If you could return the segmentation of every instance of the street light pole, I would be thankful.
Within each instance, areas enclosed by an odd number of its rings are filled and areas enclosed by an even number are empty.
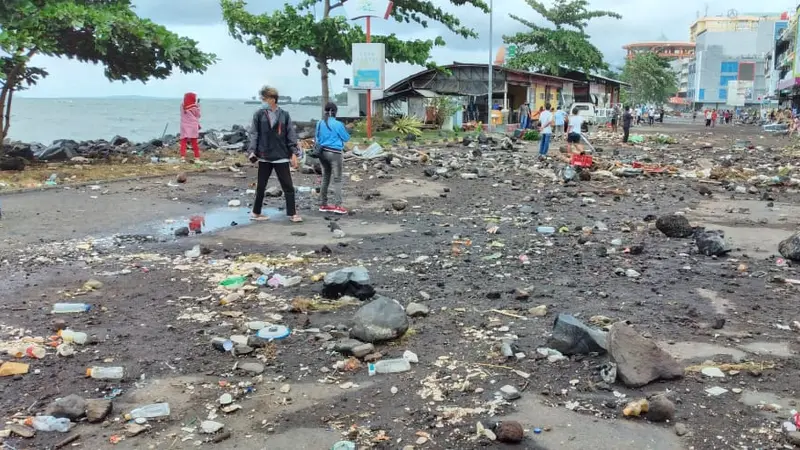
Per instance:
[[[488,79],[488,84],[487,115],[488,120],[487,125],[487,129],[490,133],[492,130],[492,108],[493,104],[492,100],[493,94],[493,43],[492,35],[493,31],[493,0],[490,0],[489,33],[489,44]]]

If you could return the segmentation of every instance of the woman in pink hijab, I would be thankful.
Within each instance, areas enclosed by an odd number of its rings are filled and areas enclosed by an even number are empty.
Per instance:
[[[195,159],[200,159],[200,152],[198,142],[200,126],[199,121],[201,115],[199,105],[197,101],[197,94],[190,92],[184,95],[183,103],[181,109],[180,136],[180,154],[182,158],[186,158],[187,143],[191,142],[192,147]]]

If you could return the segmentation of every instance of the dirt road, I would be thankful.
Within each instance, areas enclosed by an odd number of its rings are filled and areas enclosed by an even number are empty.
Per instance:
[[[185,185],[171,186],[168,178],[4,196],[0,235],[0,297],[0,342],[10,342],[23,336],[52,336],[54,318],[92,337],[70,357],[59,356],[51,349],[43,360],[28,359],[30,374],[0,378],[1,405],[6,421],[42,412],[56,399],[73,393],[88,399],[111,398],[114,410],[102,424],[77,423],[82,448],[160,448],[327,449],[340,440],[358,441],[363,448],[468,449],[506,446],[476,436],[476,424],[517,419],[529,432],[520,449],[653,449],[780,448],[788,442],[778,430],[798,401],[798,333],[777,327],[798,319],[795,287],[769,282],[773,275],[798,279],[795,268],[776,265],[777,243],[797,228],[797,189],[759,187],[745,193],[676,176],[662,175],[560,183],[527,170],[535,163],[535,148],[476,152],[443,144],[434,159],[442,174],[429,178],[416,163],[352,162],[346,166],[346,204],[354,213],[338,219],[313,211],[314,196],[299,193],[303,225],[290,224],[282,213],[283,198],[268,198],[269,223],[250,224],[246,218],[253,172],[193,175]],[[635,388],[600,383],[597,369],[607,357],[588,354],[553,363],[538,356],[557,313],[628,321],[688,367],[711,359],[717,363],[751,361],[761,369],[726,370],[725,378],[708,378],[689,371],[684,378]],[[384,359],[399,357],[408,349],[420,357],[409,373],[369,376],[365,365],[331,350],[343,338],[358,304],[317,301],[321,286],[312,275],[358,264],[366,267],[376,291],[405,305],[415,302],[428,307],[401,339],[375,346]],[[669,239],[654,228],[650,217],[683,212],[696,224],[725,230],[736,246],[726,258],[698,255],[691,239]],[[253,320],[284,324],[295,331],[290,337],[239,356],[215,350],[211,338],[248,334],[243,323]],[[218,283],[249,264],[268,266],[281,275],[303,277],[300,285],[275,288],[251,286],[233,296],[221,292]],[[676,406],[675,418],[665,424],[621,417],[622,406],[630,400],[667,392]],[[641,155],[673,165],[676,153],[688,161],[713,156],[694,145],[664,149],[619,148],[609,141],[598,156],[624,160]],[[722,150],[753,131],[715,129],[714,136],[686,124],[656,128],[691,141],[709,140]],[[133,437],[121,415],[138,406],[161,401],[170,402],[170,418],[150,421],[145,431]],[[34,438],[5,437],[12,448],[47,448],[67,435],[40,431]],[[175,239],[173,232],[195,214],[205,214],[210,233]],[[90,366],[123,366],[126,374],[122,381],[100,381],[83,376]],[[54,317],[49,310],[59,300],[93,304],[90,312]],[[766,149],[745,153],[727,150],[742,167],[771,157]],[[512,336],[521,358],[508,360],[499,353],[499,341]],[[230,435],[201,433],[202,421],[221,422]],[[504,385],[516,386],[522,398],[507,402],[495,394]],[[218,400],[226,393],[242,408],[225,413]],[[314,186],[317,176],[297,174],[296,186]],[[197,259],[183,256],[197,244],[209,252]],[[552,236],[536,233],[539,224],[562,229]],[[337,240],[329,227],[334,220],[346,235]],[[530,314],[529,309],[546,304],[545,317]],[[92,278],[103,286],[87,291],[81,287]],[[638,277],[619,276],[618,268],[636,270]],[[723,386],[726,393],[712,397],[706,389]],[[480,166],[477,179],[458,175]],[[644,246],[641,255],[623,251],[635,245]],[[407,200],[406,208],[391,206],[396,199]],[[243,207],[228,208],[229,200],[240,200]],[[712,196],[701,194],[699,185],[709,186]],[[758,145],[779,145],[767,136]],[[554,173],[550,163],[540,163],[544,172]],[[249,373],[241,367],[246,363],[258,363]],[[712,328],[723,317],[724,327]]]

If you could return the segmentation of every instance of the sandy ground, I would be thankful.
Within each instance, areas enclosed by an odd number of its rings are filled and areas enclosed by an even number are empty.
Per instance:
[[[779,427],[798,400],[798,334],[775,327],[799,319],[796,288],[770,282],[772,275],[798,279],[795,268],[776,266],[777,243],[797,229],[798,192],[790,188],[760,189],[758,193],[735,194],[713,183],[711,198],[698,193],[700,182],[667,176],[599,180],[563,185],[514,170],[497,168],[486,179],[428,178],[417,163],[393,169],[387,178],[375,178],[376,170],[352,162],[347,168],[346,204],[354,214],[333,219],[313,210],[314,197],[299,193],[303,225],[290,224],[283,214],[281,197],[267,200],[271,222],[251,224],[245,219],[254,172],[191,175],[187,184],[172,188],[167,177],[89,187],[3,195],[0,225],[0,297],[0,342],[19,335],[52,335],[50,305],[57,301],[83,301],[96,305],[90,312],[63,317],[71,328],[89,333],[94,341],[69,358],[52,355],[31,362],[29,375],[0,378],[0,406],[6,420],[42,412],[54,399],[71,394],[100,399],[120,387],[111,416],[102,424],[79,423],[71,433],[80,433],[81,448],[158,448],[325,449],[343,439],[357,440],[364,448],[471,449],[507,446],[475,437],[475,424],[518,419],[527,430],[545,429],[513,447],[531,449],[671,449],[786,448]],[[369,377],[365,367],[352,372],[331,369],[343,357],[326,349],[325,330],[347,323],[357,305],[294,314],[285,307],[296,297],[312,298],[321,288],[309,275],[359,263],[368,267],[376,290],[403,303],[420,302],[430,306],[429,316],[412,319],[412,333],[378,348],[386,359],[413,350],[421,361],[407,373]],[[743,370],[718,381],[689,373],[684,379],[631,389],[618,384],[607,390],[597,387],[597,369],[605,357],[585,356],[553,364],[535,357],[559,312],[629,321],[687,366],[709,360],[720,362],[754,361],[764,370]],[[303,275],[303,283],[223,305],[211,294],[226,262],[247,254],[283,259],[288,254],[308,254],[306,262],[283,266],[282,273]],[[696,254],[691,239],[668,239],[643,218],[682,210],[696,224],[724,230],[736,247],[728,257],[712,258]],[[236,357],[213,350],[210,337],[236,334],[245,318],[278,321],[296,330],[291,337],[253,355]],[[655,423],[622,417],[621,407],[629,400],[668,391],[677,408],[674,422]],[[170,418],[150,421],[150,430],[112,445],[110,440],[126,435],[121,415],[136,406],[159,401],[170,402]],[[714,141],[723,147],[753,134],[754,128],[716,128],[710,136],[700,127],[684,124],[639,130]],[[197,213],[205,213],[219,231],[175,240],[171,231]],[[124,365],[127,376],[120,382],[87,379],[82,373],[92,365]],[[39,432],[34,439],[5,438],[10,448],[46,448],[67,435]],[[513,333],[525,358],[507,362],[498,354],[494,337]],[[216,444],[197,432],[198,423],[211,417],[223,423],[232,436]],[[511,402],[496,402],[495,392],[506,383],[518,387],[523,397]],[[243,408],[229,415],[217,409],[217,398],[227,391]],[[596,247],[622,248],[632,244],[645,245],[641,256],[615,252],[600,257]],[[234,364],[257,359],[267,368],[257,377],[234,369]],[[540,224],[569,227],[568,232],[545,238],[534,230]],[[609,231],[594,230],[590,246],[580,242],[581,229],[601,221]],[[182,254],[198,243],[211,251],[197,261],[186,261]],[[79,289],[89,278],[103,281],[101,289],[83,294]],[[617,267],[636,269],[642,276],[634,280],[614,274]],[[473,245],[454,255],[453,240],[470,238]],[[316,175],[296,175],[296,186],[314,186]],[[547,317],[532,317],[527,310],[543,303],[548,309]],[[393,199],[407,199],[409,207],[398,213],[388,206]],[[346,237],[334,239],[328,225],[336,219]],[[717,385],[729,389],[725,395],[710,397],[704,390]],[[178,319],[188,313],[211,314],[212,320]],[[679,436],[672,427],[676,421],[686,425],[689,433]],[[781,141],[765,136],[757,144],[778,147]],[[534,147],[515,156],[535,161]],[[726,319],[724,329],[709,328],[720,316]],[[231,199],[240,199],[245,208],[227,208]],[[619,151],[657,154],[658,148]],[[486,227],[499,224],[499,234],[486,234]],[[772,207],[762,197],[765,191],[775,200]],[[428,396],[433,385],[443,397]],[[332,254],[313,253],[326,245]],[[604,156],[617,145],[604,144]],[[525,253],[531,264],[519,263]]]

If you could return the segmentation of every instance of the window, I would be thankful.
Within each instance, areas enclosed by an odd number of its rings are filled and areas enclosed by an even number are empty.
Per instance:
[[[738,71],[738,63],[735,61],[727,61],[721,63],[721,72],[724,73],[737,73]]]
[[[720,86],[723,87],[727,87],[729,81],[736,81],[738,76],[734,75],[722,75],[724,76],[720,76]]]
[[[704,100],[705,94],[705,89],[702,88],[698,90],[698,100]]]
[[[727,100],[728,89],[719,89],[719,99],[722,100]]]

